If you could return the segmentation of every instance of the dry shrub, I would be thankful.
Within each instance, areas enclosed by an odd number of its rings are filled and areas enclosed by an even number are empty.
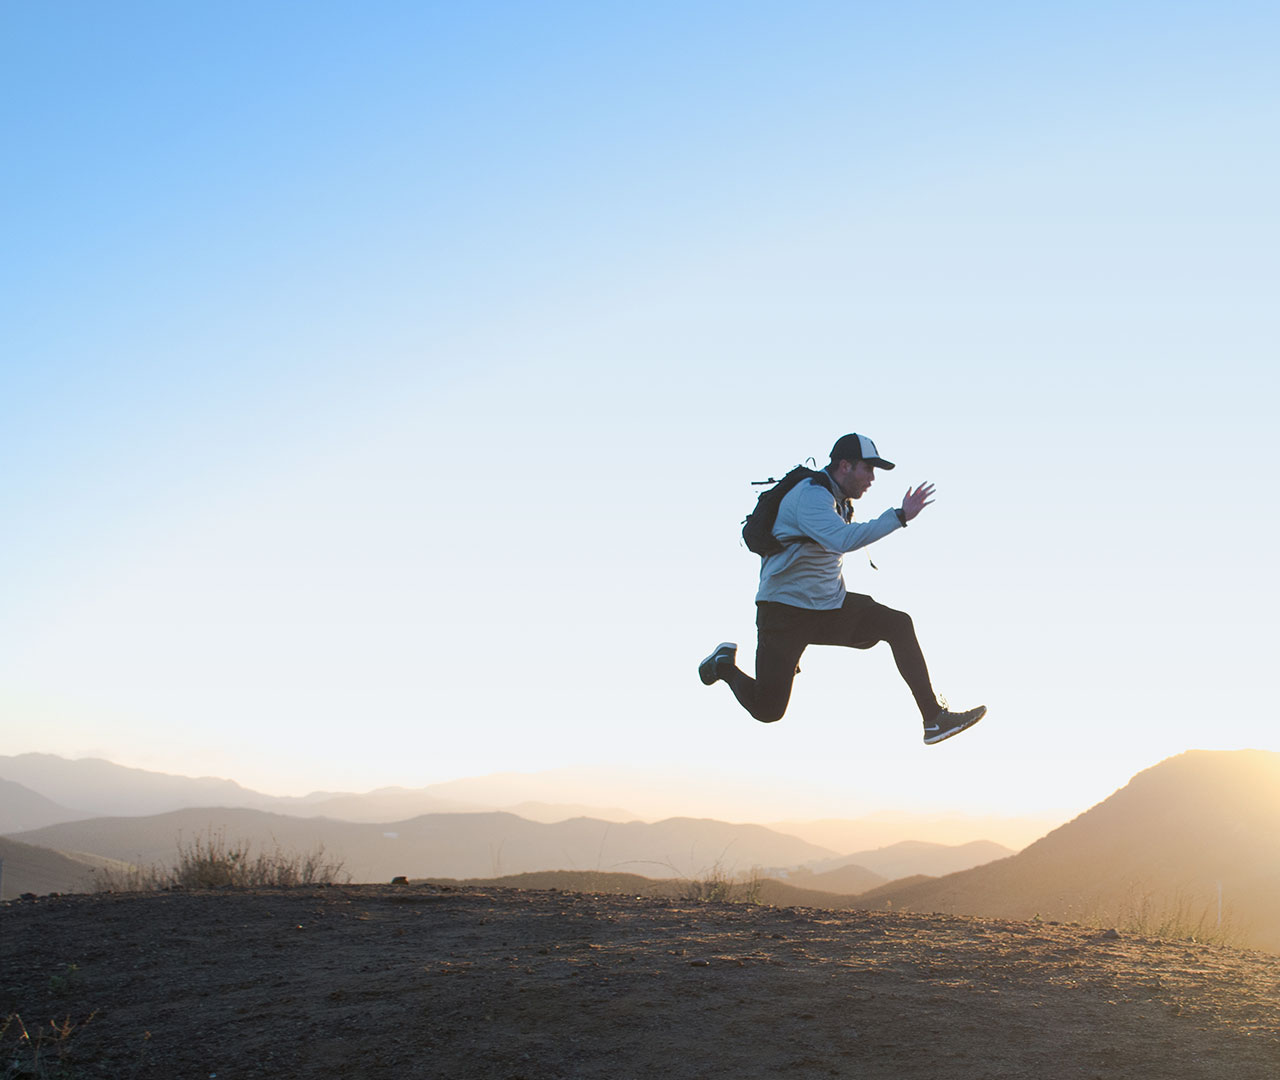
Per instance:
[[[684,880],[681,899],[699,902],[736,902],[752,904],[759,902],[761,881],[758,869],[741,878],[737,878],[725,871],[718,861],[700,878]]]
[[[18,1013],[10,1013],[0,1025],[0,1078],[30,1078],[34,1080],[52,1080],[73,1075],[69,1062],[69,1056],[73,1035],[95,1019],[96,1011],[81,1022],[73,1022],[68,1014],[62,1021],[50,1020],[47,1027],[38,1026],[34,1031],[29,1030]]]
[[[105,891],[143,891],[167,888],[205,889],[227,887],[285,887],[350,881],[341,860],[326,858],[323,845],[304,853],[286,851],[277,843],[271,852],[253,853],[251,842],[243,840],[228,843],[222,830],[198,836],[188,844],[179,839],[177,863],[168,868],[135,866],[123,871],[107,869],[98,874],[98,888]]]

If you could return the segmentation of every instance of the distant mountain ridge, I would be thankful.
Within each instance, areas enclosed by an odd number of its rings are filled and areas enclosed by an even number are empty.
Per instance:
[[[762,867],[795,866],[811,860],[831,858],[833,852],[757,825],[737,825],[706,819],[674,818],[655,823],[613,823],[583,817],[546,825],[507,813],[431,814],[397,822],[373,824],[297,817],[242,808],[197,808],[146,817],[105,817],[55,825],[18,834],[12,838],[61,852],[83,852],[144,865],[173,863],[180,840],[190,844],[196,836],[222,833],[228,841],[249,840],[257,850],[283,848],[304,853],[322,846],[329,858],[340,858],[355,882],[384,882],[395,876],[469,878],[558,869],[624,870],[655,878],[704,875],[714,870],[730,874]]]
[[[0,779],[15,783],[82,816],[146,816],[197,807],[240,807],[304,817],[328,817],[342,820],[373,823],[402,820],[430,813],[517,810],[516,805],[505,806],[500,791],[493,792],[498,798],[469,801],[435,793],[467,787],[464,780],[421,788],[386,787],[363,793],[317,791],[304,796],[274,796],[252,790],[230,779],[207,777],[188,777],[123,766],[98,758],[68,759],[52,754],[31,753],[13,756],[0,756]],[[613,821],[635,820],[637,816],[619,808],[599,809],[582,805],[527,801],[523,806],[531,820],[554,821],[579,816],[594,816]],[[24,826],[0,827],[0,832],[12,831]]]
[[[589,807],[526,802],[512,808],[530,821],[546,825],[580,822],[572,828],[592,838],[586,848],[575,842],[550,851],[537,834],[524,833],[514,842],[511,829],[489,830],[466,860],[449,856],[445,863],[422,863],[422,852],[377,855],[365,855],[401,823],[423,816],[421,806],[446,807],[442,813],[459,815],[452,827],[460,838],[473,835],[479,811],[461,810],[453,802],[428,796],[423,789],[383,788],[360,796],[318,792],[302,798],[267,797],[228,780],[169,776],[121,766],[95,758],[71,761],[52,755],[29,754],[0,759],[0,774],[20,775],[80,804],[80,810],[63,807],[11,780],[0,780],[0,831],[60,851],[84,851],[143,864],[173,861],[180,833],[188,842],[196,835],[225,827],[234,819],[246,832],[228,839],[249,839],[262,846],[295,836],[294,846],[335,848],[359,880],[381,881],[386,873],[466,877],[557,869],[612,868],[613,862],[634,862],[636,870],[653,877],[704,872],[711,865],[728,863],[741,872],[756,866],[773,874],[808,864],[846,867],[833,879],[813,882],[815,889],[838,893],[858,892],[886,882],[885,874],[846,865],[853,860],[793,836],[781,844],[750,844],[745,855],[737,838],[787,835],[758,825],[734,825],[702,818],[696,830],[674,818],[647,826],[616,807],[603,820]],[[920,842],[905,848],[909,872],[941,873],[954,867],[954,849]],[[609,843],[597,840],[612,827],[625,827],[617,836],[648,832],[651,838],[674,831],[682,835],[622,851],[615,860]],[[237,808],[313,821],[309,828],[228,815]],[[45,833],[44,827],[93,819],[120,819],[115,822]],[[356,843],[352,832],[338,827],[343,822],[377,827],[367,840]],[[124,806],[135,812],[141,806],[173,807],[157,813],[120,815],[98,808]],[[157,838],[153,818],[186,812],[182,819],[170,818]],[[879,865],[895,850],[865,853]],[[718,830],[719,849],[698,839]]]
[[[451,780],[419,788],[385,787],[362,793],[318,791],[302,796],[274,796],[252,790],[232,780],[211,777],[191,778],[124,766],[100,759],[68,759],[52,754],[31,753],[0,757],[0,775],[84,816],[146,816],[185,808],[214,806],[243,807],[304,817],[315,816],[370,823],[404,820],[427,813],[507,811],[544,824],[582,816],[615,822],[654,821],[673,816],[725,819],[716,812],[691,813],[682,801],[660,813],[639,814],[619,803],[639,795],[632,776],[629,787],[613,774],[586,768],[551,770],[528,774],[508,773]],[[751,821],[838,853],[876,849],[904,840],[926,840],[953,846],[978,839],[996,840],[1018,849],[1063,820],[1059,817],[974,818],[959,814],[925,816],[888,812],[854,820],[775,822]],[[709,801],[695,793],[690,806]]]
[[[186,806],[237,805],[265,809],[277,799],[252,791],[231,780],[210,777],[190,778],[119,765],[97,758],[67,759],[51,754],[31,753],[13,756],[0,756],[0,778],[18,783],[68,808],[80,811],[87,815],[143,815],[164,812]]]

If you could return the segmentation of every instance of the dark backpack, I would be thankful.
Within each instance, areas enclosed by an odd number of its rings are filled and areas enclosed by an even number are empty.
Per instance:
[[[763,557],[781,552],[785,546],[773,534],[779,507],[784,496],[800,483],[806,481],[821,483],[828,488],[832,486],[829,474],[822,470],[815,470],[797,465],[779,481],[771,477],[767,481],[753,482],[753,486],[773,485],[759,495],[755,509],[744,519],[742,533],[743,540],[748,550]],[[836,494],[837,500],[843,503],[843,496]]]

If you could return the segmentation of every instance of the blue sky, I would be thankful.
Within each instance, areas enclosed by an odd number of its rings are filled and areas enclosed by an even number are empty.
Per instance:
[[[761,795],[724,803],[725,816],[935,807],[1011,813],[1084,809],[1151,763],[1190,747],[1278,749],[1270,675],[1278,584],[1273,563],[1278,240],[1276,13],[1263,4],[675,4],[97,5],[7,5],[2,19],[5,242],[0,268],[0,426],[6,526],[0,536],[0,718],[7,752],[37,750],[237,779],[268,791],[348,790],[577,765],[631,769],[679,809],[722,784]],[[926,750],[888,654],[811,649],[786,720],[764,728],[692,673],[698,659],[725,637],[752,648],[756,560],[737,544],[753,481],[785,469],[857,429],[900,465],[863,500],[868,516],[898,501],[906,484],[934,480],[939,498],[909,530],[848,561],[848,585],[913,614],[938,687],[959,705],[986,701],[991,717],[964,739]]]

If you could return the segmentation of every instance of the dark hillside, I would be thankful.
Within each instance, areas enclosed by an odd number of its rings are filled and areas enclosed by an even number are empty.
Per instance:
[[[0,837],[0,900],[12,899],[26,893],[39,894],[88,891],[94,887],[91,864],[71,858],[56,851]]]
[[[1132,925],[1144,920],[1152,927],[1175,922],[1187,929],[1217,930],[1219,885],[1227,928],[1248,944],[1280,952],[1280,754],[1262,751],[1189,751],[1146,770],[1106,800],[1014,856],[981,867],[914,884],[894,884],[875,891],[874,902],[905,910],[950,912],[1000,917],[1103,921]]]

